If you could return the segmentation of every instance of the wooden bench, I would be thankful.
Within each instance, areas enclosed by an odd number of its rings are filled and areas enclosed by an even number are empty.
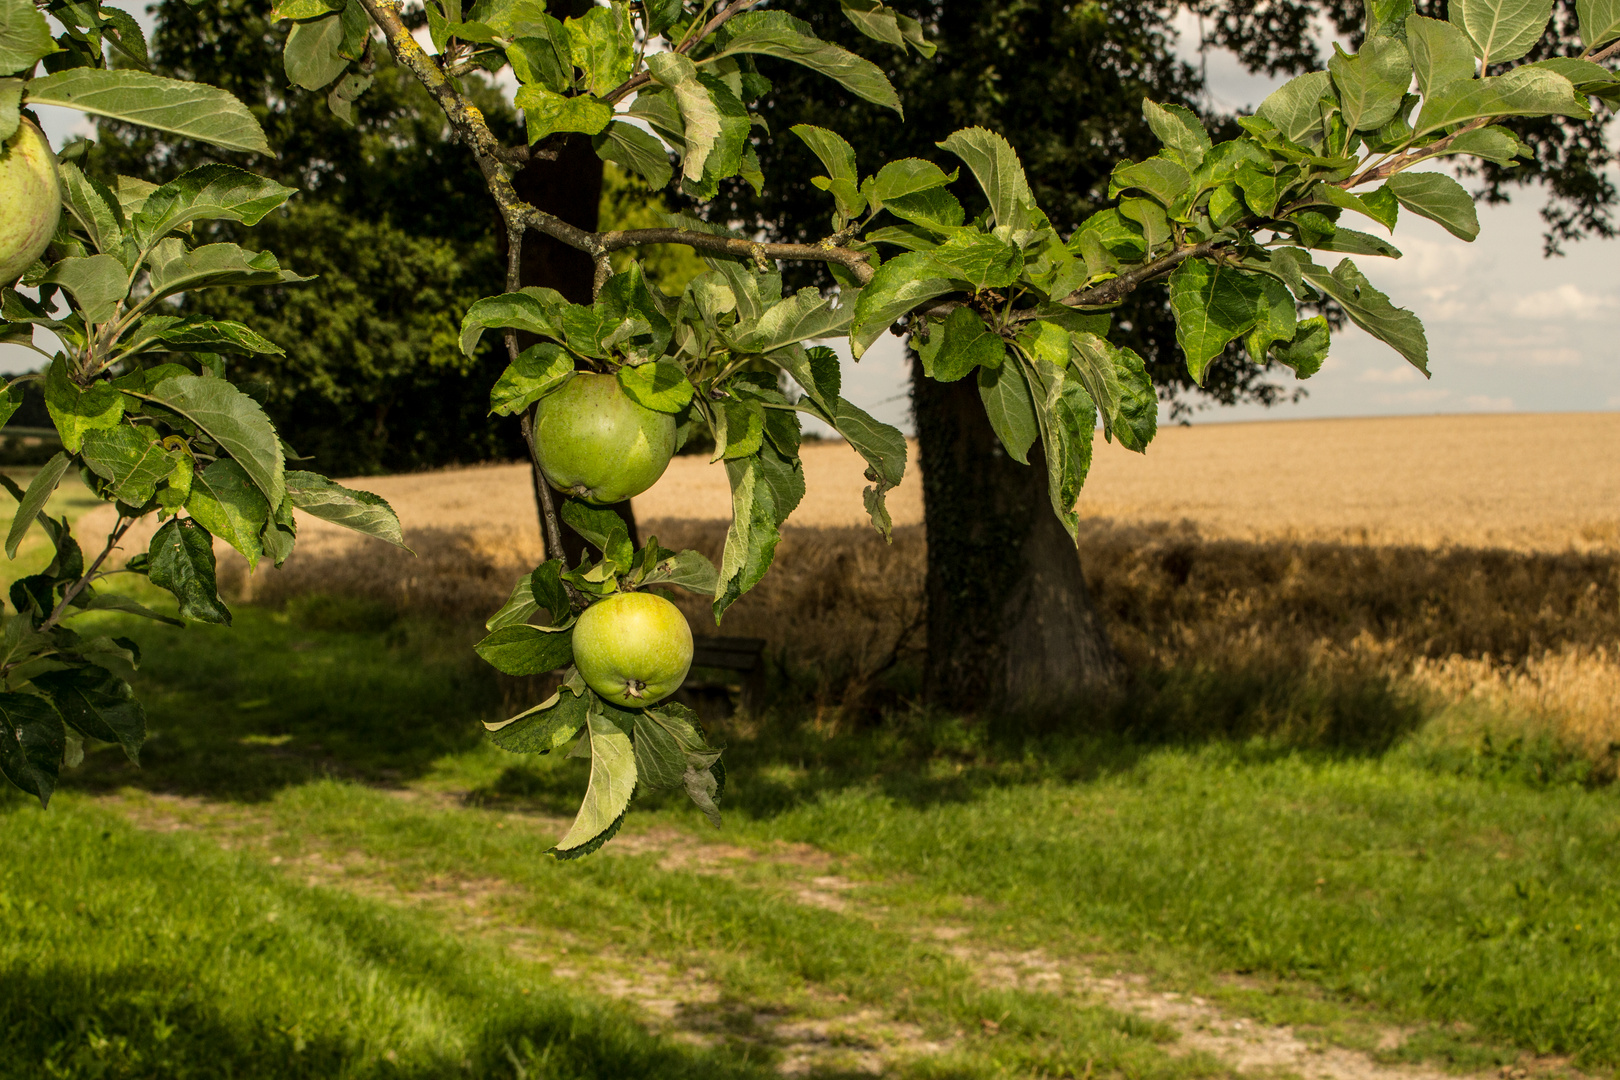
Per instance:
[[[741,705],[745,712],[757,712],[764,704],[766,666],[763,654],[766,643],[765,639],[715,636],[694,636],[693,668],[738,672],[738,680],[689,679],[682,689],[696,698],[712,696],[714,691],[725,691],[727,696],[725,704],[729,714],[729,687],[735,681],[741,684]]]

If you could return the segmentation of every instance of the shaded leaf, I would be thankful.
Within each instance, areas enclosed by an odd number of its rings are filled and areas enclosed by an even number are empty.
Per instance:
[[[660,190],[670,183],[673,173],[666,148],[656,137],[631,124],[621,121],[613,121],[592,141],[598,156],[642,177],[651,189]]]
[[[130,762],[139,765],[139,753],[146,735],[146,713],[128,683],[98,666],[73,670],[52,672],[37,675],[31,680],[35,686],[47,693],[65,721],[85,736],[120,745]]]
[[[493,743],[512,753],[547,754],[568,744],[585,724],[592,698],[576,672],[560,689],[544,702],[509,719],[495,724],[484,723]]]
[[[197,621],[230,625],[232,615],[218,595],[212,537],[200,524],[190,519],[174,518],[162,525],[154,535],[148,550],[149,566],[148,575],[153,584],[165,589],[177,598],[180,616]]]
[[[1022,464],[1028,464],[1028,452],[1038,438],[1039,432],[1031,390],[1021,365],[1004,363],[996,368],[980,368],[978,378],[979,392],[988,418],[997,437],[1008,456]]]
[[[850,331],[852,354],[858,359],[899,318],[927,301],[954,291],[956,287],[943,270],[925,253],[907,253],[885,262],[861,291],[856,301]]]
[[[494,631],[477,643],[475,650],[481,658],[502,672],[516,676],[543,674],[564,667],[573,661],[571,623],[563,628],[543,629],[527,624],[511,624]]]
[[[644,407],[655,411],[673,414],[681,412],[692,400],[694,389],[680,365],[667,361],[657,361],[633,367],[627,366],[618,369],[617,379],[627,396]]]
[[[18,788],[37,797],[42,807],[46,807],[55,788],[66,743],[66,734],[61,716],[51,702],[32,694],[0,692],[0,771]]]
[[[1386,186],[1408,210],[1437,222],[1453,235],[1470,242],[1478,236],[1480,226],[1473,198],[1458,182],[1444,173],[1406,171],[1391,177]]]
[[[15,560],[19,544],[28,529],[40,515],[70,464],[70,460],[65,453],[59,452],[51,457],[33,478],[24,494],[12,519],[6,542],[6,555]]]
[[[150,192],[140,210],[133,218],[131,228],[138,243],[144,248],[171,232],[195,221],[221,219],[237,221],[250,226],[258,224],[269,212],[282,205],[296,190],[238,168],[221,164],[210,164],[189,171]]]
[[[768,55],[800,64],[832,79],[855,95],[903,114],[900,101],[888,79],[877,66],[841,47],[816,38],[809,24],[782,12],[766,11],[749,11],[735,17],[727,24],[728,37],[714,58],[742,54]]]
[[[570,306],[556,290],[531,286],[518,292],[480,299],[471,305],[463,319],[460,334],[460,345],[465,355],[472,357],[485,329],[514,329],[562,341],[566,339],[560,320],[560,314]]]
[[[1170,304],[1176,321],[1177,340],[1185,355],[1189,373],[1200,385],[1209,363],[1222,352],[1227,344],[1251,328],[1256,320],[1261,287],[1256,278],[1235,269],[1201,259],[1187,259],[1171,274],[1169,285]]]
[[[539,343],[524,350],[503,372],[492,389],[490,396],[490,413],[496,415],[516,415],[565,383],[575,372],[574,359],[562,346],[549,343]]]
[[[172,454],[163,448],[154,437],[151,429],[120,424],[109,429],[94,429],[85,433],[81,451],[85,464],[94,472],[110,482],[114,498],[134,507],[141,507],[153,498],[157,484],[167,478],[173,468]]]

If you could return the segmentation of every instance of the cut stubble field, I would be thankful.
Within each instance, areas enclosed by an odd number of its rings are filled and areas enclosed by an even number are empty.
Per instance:
[[[1242,1076],[1342,1080],[1615,1076],[1620,1063],[1620,803],[1612,780],[1620,739],[1620,415],[1231,424],[1165,431],[1146,459],[1103,446],[1082,505],[1084,564],[1132,679],[1068,717],[967,722],[916,704],[924,539],[916,476],[891,499],[900,526],[890,547],[861,527],[859,460],[839,443],[807,448],[808,499],[790,523],[772,575],[728,615],[723,631],[770,640],[774,692],[762,713],[715,718],[731,764],[722,833],[668,795],[641,795],[619,837],[592,859],[558,864],[546,856],[584,785],[579,761],[506,755],[483,740],[480,728],[538,688],[494,681],[468,654],[477,626],[539,554],[527,469],[505,466],[367,480],[404,518],[418,559],[304,522],[299,552],[282,572],[226,565],[237,625],[179,631],[104,613],[86,617],[141,641],[152,733],[139,770],[94,745],[46,813],[12,795],[0,803],[0,913],[34,928],[0,943],[0,1077],[514,1077],[1049,1077],[1178,1080]],[[720,468],[684,457],[636,507],[645,534],[716,553],[729,509]]]

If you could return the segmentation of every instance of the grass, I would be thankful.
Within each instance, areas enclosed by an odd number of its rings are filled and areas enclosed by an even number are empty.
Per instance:
[[[834,735],[804,708],[725,726],[731,782],[722,834],[668,795],[640,798],[624,831],[599,857],[561,864],[545,855],[585,782],[579,761],[511,757],[483,742],[476,721],[499,709],[499,690],[469,658],[461,635],[372,602],[307,597],[278,610],[239,608],[235,628],[173,629],[96,614],[141,641],[153,736],[137,772],[111,747],[94,747],[46,813],[14,796],[0,804],[0,912],[15,931],[0,942],[0,1076],[515,1077],[763,1077],[790,1063],[824,1078],[875,1067],[900,1077],[1111,1076],[1165,1080],[1226,1075],[1230,1067],[1206,1053],[1184,1054],[1175,1030],[1094,995],[1093,971],[1135,971],[1159,989],[1201,992],[1235,1014],[1296,1026],[1310,1039],[1470,1070],[1548,1054],[1606,1076],[1620,1066],[1620,907],[1611,884],[1620,853],[1620,798],[1549,744],[1460,738],[1482,727],[1380,681],[1160,668],[1089,724],[1095,733],[976,725],[902,708],[879,724]],[[1061,973],[1062,995],[1026,977],[1034,964]]]

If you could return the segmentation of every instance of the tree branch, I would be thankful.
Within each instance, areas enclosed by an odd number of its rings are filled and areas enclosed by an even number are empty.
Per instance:
[[[629,247],[675,243],[706,251],[754,260],[775,259],[837,263],[851,271],[863,285],[876,273],[870,265],[868,253],[838,246],[826,241],[817,244],[767,243],[677,228],[613,231],[597,234],[602,250],[608,252]]]

